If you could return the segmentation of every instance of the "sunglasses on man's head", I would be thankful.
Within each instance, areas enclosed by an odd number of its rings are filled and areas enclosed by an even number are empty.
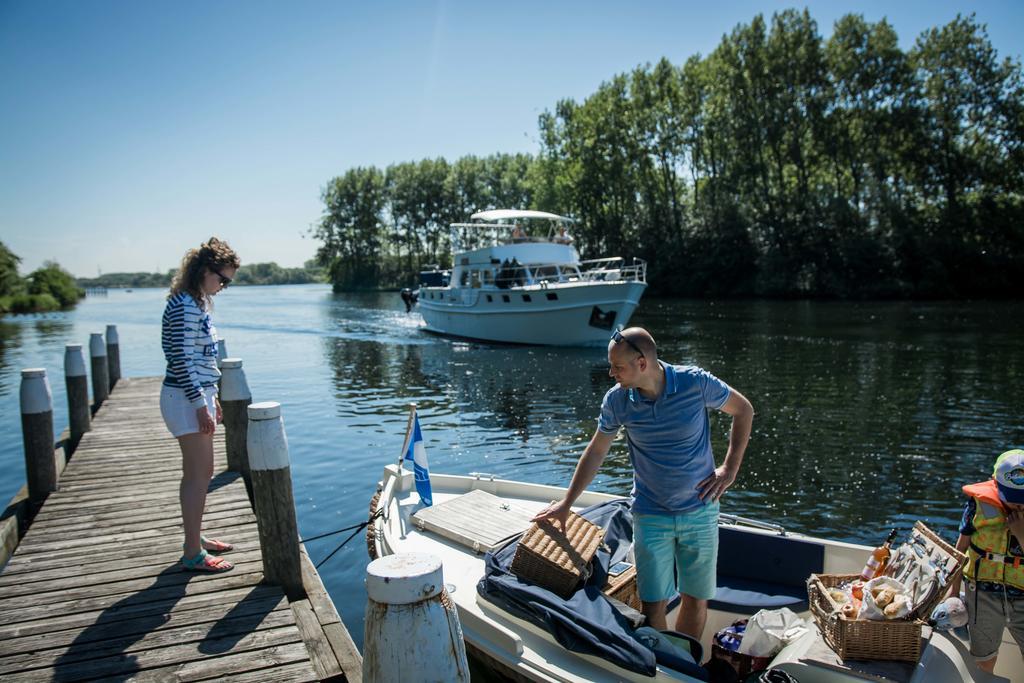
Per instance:
[[[614,330],[611,339],[614,343],[625,342],[630,347],[642,356],[646,354],[633,342],[627,338],[623,336],[619,330]]]
[[[220,283],[222,287],[226,287],[232,283],[232,278],[222,275],[218,270],[211,269],[211,271],[219,277]]]

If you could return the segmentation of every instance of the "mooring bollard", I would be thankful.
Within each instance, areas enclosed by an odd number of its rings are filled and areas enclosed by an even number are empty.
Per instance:
[[[94,411],[99,408],[109,395],[109,377],[106,353],[106,347],[101,333],[90,333],[90,348],[93,395],[93,407]]]
[[[66,390],[68,403],[70,436],[67,451],[68,457],[72,455],[84,433],[91,430],[91,418],[89,406],[88,379],[81,344],[66,344],[64,363]]]
[[[222,369],[223,360],[227,357],[226,342],[222,339],[217,339],[217,359],[216,363],[218,370]],[[217,381],[218,391],[219,391],[222,385],[222,377]]]
[[[257,521],[265,579],[270,583],[282,586],[289,598],[300,599],[306,595],[302,583],[297,525],[292,490],[287,442],[280,413],[280,404],[276,402],[263,402],[248,405],[247,451],[249,456],[255,511]]]
[[[20,400],[26,472],[29,497],[31,504],[41,503],[57,487],[58,473],[55,456],[53,426],[52,395],[45,368],[31,368],[22,370],[22,378],[20,388]]]
[[[367,566],[366,583],[368,598],[364,624],[363,680],[369,683],[406,680],[435,681],[469,681],[470,677],[463,636],[456,609],[444,589],[442,564],[440,559],[427,553],[402,553],[378,558]]]
[[[106,327],[106,346],[108,369],[109,389],[112,390],[121,376],[119,349],[119,340],[116,325],[108,324]]]
[[[244,373],[242,358],[224,358],[221,367],[222,374],[221,378],[220,401],[223,412],[228,470],[240,472],[247,483],[251,483],[247,444],[248,417],[247,409],[251,402],[251,393]]]

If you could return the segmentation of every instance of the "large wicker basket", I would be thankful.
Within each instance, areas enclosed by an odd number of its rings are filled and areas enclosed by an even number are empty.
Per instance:
[[[917,607],[912,619],[878,621],[848,619],[842,615],[840,607],[828,594],[828,590],[860,577],[856,575],[812,574],[807,583],[810,608],[824,640],[842,659],[919,661],[922,649],[922,628],[935,605],[942,600],[944,591],[938,591],[932,599]],[[950,571],[949,580],[953,580],[962,570],[966,557],[934,533],[919,520],[915,525],[912,534],[918,544],[928,547],[925,559],[941,556],[941,565]]]
[[[635,567],[631,567],[617,576],[610,576],[606,584],[602,590],[603,594],[611,598],[619,601],[638,611],[642,610],[638,592],[636,578],[636,571]]]
[[[882,621],[848,619],[841,614],[841,609],[828,594],[828,589],[859,578],[858,575],[812,575],[808,580],[808,594],[811,610],[825,643],[843,659],[880,660],[898,660],[916,662],[920,659],[923,621],[890,620]]]
[[[565,530],[546,520],[533,524],[526,532],[518,544],[510,569],[518,577],[541,586],[565,598],[570,597],[580,582],[590,576],[590,562],[603,540],[604,532],[601,528],[574,513],[570,513]]]

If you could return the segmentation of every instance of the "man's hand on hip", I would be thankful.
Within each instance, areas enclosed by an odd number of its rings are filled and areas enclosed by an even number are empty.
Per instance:
[[[698,485],[699,498],[705,502],[717,502],[720,498],[731,485],[735,481],[736,473],[731,471],[723,465],[716,468],[712,475],[701,481]]]

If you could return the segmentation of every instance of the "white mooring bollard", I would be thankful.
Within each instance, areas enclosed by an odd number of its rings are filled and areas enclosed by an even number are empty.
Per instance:
[[[108,371],[109,389],[112,390],[121,377],[121,373],[119,349],[119,337],[117,331],[116,325],[108,324],[106,327],[106,346],[108,365]]]
[[[100,407],[109,395],[110,386],[106,347],[102,333],[91,333],[89,346],[90,350],[93,394],[93,407],[94,411]]]
[[[53,429],[52,395],[45,368],[29,368],[21,371],[20,400],[25,462],[29,497],[31,503],[42,503],[51,492],[56,490],[59,474],[55,460]]]
[[[91,430],[91,417],[89,405],[88,379],[81,344],[70,343],[65,345],[65,356],[64,361],[66,392],[68,401],[70,441],[68,455],[72,455],[84,433]]]
[[[387,683],[406,680],[427,681],[469,681],[470,677],[463,636],[456,609],[444,588],[442,563],[438,557],[425,553],[401,553],[376,559],[368,565],[366,580],[368,600],[365,616],[363,678],[367,683]]]
[[[250,474],[247,447],[247,437],[248,421],[247,408],[252,403],[251,394],[243,368],[243,361],[239,358],[226,358],[221,361],[222,376],[219,395],[222,408],[228,469],[241,473],[246,481],[250,481]]]
[[[281,586],[290,598],[297,599],[305,596],[301,573],[299,541],[292,489],[288,449],[279,402],[263,402],[249,405],[247,409],[248,414],[247,447],[253,491],[253,504],[258,527],[265,579],[269,583]]]

